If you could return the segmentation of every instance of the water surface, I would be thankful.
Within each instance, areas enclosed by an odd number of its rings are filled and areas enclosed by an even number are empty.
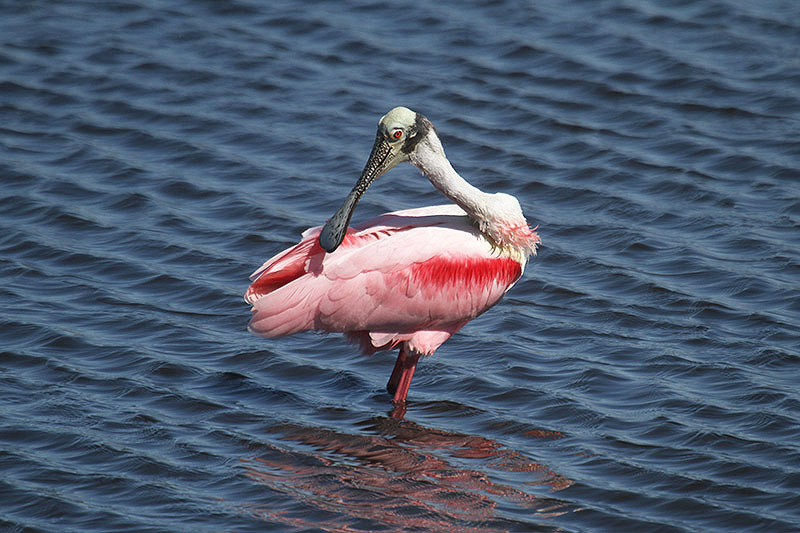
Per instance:
[[[800,5],[793,1],[493,2],[209,2],[7,2],[0,12],[0,529],[14,531],[531,531],[790,531],[800,529],[800,297]],[[404,419],[394,418],[384,387],[395,355],[362,356],[340,336],[309,333],[267,342],[245,332],[250,310],[241,300],[250,271],[333,214],[368,156],[378,117],[398,104],[420,111],[434,122],[455,168],[480,189],[515,194],[544,242],[539,255],[502,303],[474,321],[418,366]],[[428,182],[406,164],[375,183],[358,207],[356,218],[443,201]]]

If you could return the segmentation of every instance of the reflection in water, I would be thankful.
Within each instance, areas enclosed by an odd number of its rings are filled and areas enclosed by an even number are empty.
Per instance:
[[[548,485],[555,491],[569,487],[573,482],[499,443],[481,437],[427,428],[406,420],[389,417],[369,418],[358,425],[364,434],[348,434],[322,428],[285,424],[270,429],[298,446],[287,447],[267,445],[268,451],[260,457],[245,461],[248,476],[287,497],[287,506],[262,505],[247,511],[266,520],[303,528],[311,527],[334,531],[354,531],[376,529],[401,529],[485,531],[530,529],[532,520],[542,529],[551,529],[546,518],[577,510],[574,506],[550,497],[536,496],[514,487],[529,485]],[[542,432],[534,437],[556,439],[563,435],[553,432]],[[498,482],[496,478],[505,478],[509,483]]]

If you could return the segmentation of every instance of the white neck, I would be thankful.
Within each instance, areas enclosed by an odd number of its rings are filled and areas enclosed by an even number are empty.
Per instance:
[[[535,253],[539,238],[529,228],[516,198],[503,193],[489,194],[471,185],[456,172],[446,157],[441,142],[432,129],[410,155],[410,162],[416,166],[440,192],[462,208],[477,223],[478,229],[495,244],[505,248],[511,248],[523,261],[527,256]]]
[[[486,211],[492,205],[493,195],[485,193],[479,189],[471,185],[456,172],[445,155],[441,143],[435,133],[430,132],[423,141],[419,143],[410,156],[410,160],[431,182],[441,193],[458,205],[474,219],[478,221],[484,221],[491,218],[491,214]]]

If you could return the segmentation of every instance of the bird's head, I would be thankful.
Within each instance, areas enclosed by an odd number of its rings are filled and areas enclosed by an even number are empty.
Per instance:
[[[343,240],[353,212],[360,198],[372,182],[403,161],[409,161],[411,155],[421,140],[427,136],[432,127],[431,123],[422,115],[404,107],[396,107],[379,119],[376,138],[368,160],[356,184],[339,209],[327,222],[320,235],[319,242],[326,252],[333,252]]]

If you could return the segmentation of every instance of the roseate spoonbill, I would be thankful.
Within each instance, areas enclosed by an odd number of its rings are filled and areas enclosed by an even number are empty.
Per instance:
[[[367,353],[399,346],[399,354],[387,386],[395,404],[404,403],[419,356],[429,355],[470,320],[496,304],[520,277],[529,257],[535,255],[540,239],[526,222],[517,199],[505,193],[487,194],[468,183],[453,169],[431,122],[421,114],[397,106],[379,120],[376,139],[362,174],[340,208],[323,227],[306,229],[299,244],[272,257],[251,276],[252,283],[245,294],[245,300],[252,305],[251,332],[271,338],[308,330],[344,333]],[[348,228],[354,208],[370,183],[404,160],[416,166],[442,194],[455,203],[389,213]]]

